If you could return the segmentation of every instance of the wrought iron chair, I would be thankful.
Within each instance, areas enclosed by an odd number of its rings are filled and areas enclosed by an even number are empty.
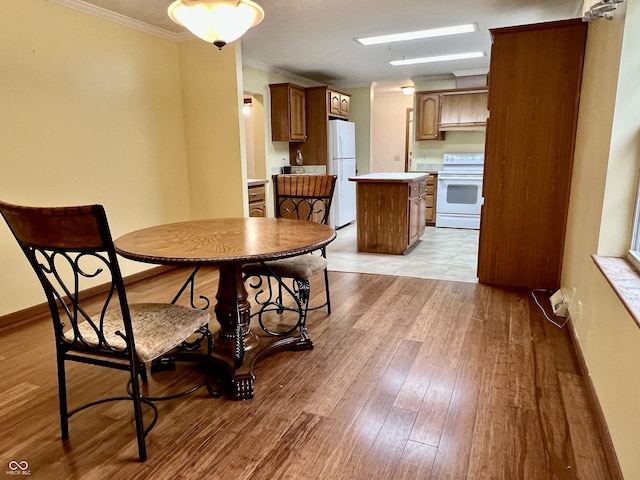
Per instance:
[[[257,308],[250,316],[257,317],[262,330],[271,335],[287,335],[297,329],[306,337],[306,320],[308,311],[326,307],[330,315],[331,305],[326,256],[326,249],[322,248],[318,254],[307,254],[271,261],[243,265],[243,277],[248,286],[256,291],[254,298]],[[337,176],[333,175],[273,175],[275,205],[275,217],[299,219],[327,224]],[[325,303],[309,308],[311,275],[323,271],[326,298]],[[270,311],[280,316],[286,312],[293,312],[294,321],[279,319],[276,327],[269,327],[267,320]]]
[[[212,345],[212,337],[208,327],[210,316],[208,312],[177,305],[152,303],[128,304],[123,281],[104,208],[100,205],[43,208],[18,206],[0,201],[0,211],[36,274],[45,292],[54,326],[56,348],[61,435],[63,442],[69,438],[69,418],[80,410],[109,401],[128,400],[133,402],[139,457],[142,462],[147,458],[145,437],[157,422],[158,410],[152,401],[174,398],[191,392],[205,384],[212,395],[219,395],[210,386],[208,364],[205,382],[179,394],[160,398],[146,398],[142,396],[138,376],[147,381],[145,364],[159,357],[185,342],[195,333],[207,339],[209,359]],[[68,410],[65,365],[67,360],[127,371],[130,375],[126,396],[97,400],[72,410]],[[108,286],[107,294],[92,298],[88,305],[89,295],[82,290],[99,284]],[[143,403],[153,408],[154,417],[149,426],[144,427],[142,407]]]

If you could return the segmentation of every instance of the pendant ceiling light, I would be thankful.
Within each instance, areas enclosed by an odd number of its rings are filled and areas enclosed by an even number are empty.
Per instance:
[[[168,15],[174,22],[185,27],[198,37],[215,45],[221,50],[224,45],[238,39],[250,28],[260,23],[264,17],[264,11],[259,5],[249,0],[176,0],[168,8]]]

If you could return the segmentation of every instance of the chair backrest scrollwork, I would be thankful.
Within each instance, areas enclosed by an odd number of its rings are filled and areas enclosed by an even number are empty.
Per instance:
[[[335,175],[315,175],[294,174],[290,175],[274,175],[273,179],[275,202],[275,216],[281,218],[293,218],[327,224],[333,195],[337,178]]]

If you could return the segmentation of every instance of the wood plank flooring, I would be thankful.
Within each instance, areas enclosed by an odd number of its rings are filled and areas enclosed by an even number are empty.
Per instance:
[[[185,398],[159,403],[160,420],[147,437],[148,461],[138,462],[131,403],[118,402],[90,408],[70,418],[70,441],[60,441],[53,335],[47,318],[0,329],[0,463],[27,461],[33,478],[46,479],[350,479],[492,479],[561,479],[604,480],[611,479],[584,386],[567,332],[547,323],[527,293],[477,284],[379,275],[330,272],[333,313],[310,312],[308,327],[316,349],[302,352],[283,352],[264,359],[256,366],[255,398],[240,402],[209,397],[202,389]],[[68,377],[71,406],[98,397],[123,394],[127,374],[85,365],[70,365]],[[188,272],[177,270],[128,286],[130,301],[169,301]],[[192,364],[179,364],[176,370],[152,375],[147,389],[156,395],[196,382],[203,376]],[[204,272],[200,285],[207,292],[215,291],[217,272]],[[313,283],[317,302],[323,295],[320,276]]]

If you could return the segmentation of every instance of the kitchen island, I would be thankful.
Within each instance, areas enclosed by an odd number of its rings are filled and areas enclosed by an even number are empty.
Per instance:
[[[357,184],[356,192],[357,252],[393,254],[404,254],[418,241],[424,232],[426,221],[426,188],[428,173],[375,173],[348,178]]]

